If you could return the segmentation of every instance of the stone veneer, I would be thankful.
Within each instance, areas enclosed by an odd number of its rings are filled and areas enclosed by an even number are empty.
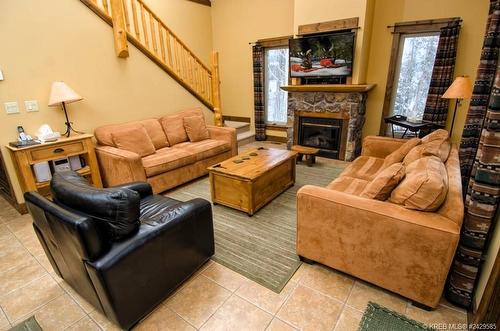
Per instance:
[[[366,93],[354,92],[343,93],[333,92],[288,92],[288,114],[287,123],[288,125],[287,144],[290,148],[293,143],[293,130],[295,118],[295,112],[311,112],[320,113],[324,112],[337,113],[344,112],[349,114],[349,122],[347,136],[347,143],[345,157],[345,161],[351,161],[360,155],[362,140],[362,129],[365,119],[365,109]]]

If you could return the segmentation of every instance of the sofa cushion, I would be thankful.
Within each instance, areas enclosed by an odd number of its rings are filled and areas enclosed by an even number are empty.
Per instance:
[[[160,122],[167,137],[170,146],[180,143],[188,141],[189,139],[185,130],[183,118],[190,116],[201,116],[203,115],[200,108],[196,108],[183,111],[172,115],[168,115],[160,118]]]
[[[168,140],[162,127],[159,120],[155,118],[150,119],[146,119],[138,122],[144,126],[153,144],[157,150],[169,146]]]
[[[156,153],[155,152],[155,148],[145,128],[141,124],[137,123],[133,126],[127,127],[115,130],[112,134],[113,141],[116,147],[122,149],[136,153],[142,157]]]
[[[421,158],[413,162],[406,167],[406,177],[392,192],[389,201],[402,205],[409,209],[414,209],[424,211],[434,211],[438,209],[445,200],[448,190],[448,175],[444,163],[438,157],[432,156]]]
[[[412,138],[398,148],[398,149],[394,151],[390,154],[385,157],[384,162],[383,169],[387,168],[388,167],[393,164],[397,163],[402,162],[404,158],[408,153],[411,150],[416,146],[420,144],[421,140],[418,138]]]
[[[451,148],[451,144],[447,138],[443,140],[437,139],[424,143],[413,148],[405,157],[403,163],[406,166],[419,159],[426,156],[435,156],[440,158],[442,162],[446,162],[449,155]]]
[[[341,175],[371,181],[382,168],[384,163],[384,159],[380,158],[373,157],[367,156],[361,156],[357,158],[350,164],[346,168]]]
[[[439,129],[432,132],[421,139],[422,143],[423,144],[436,140],[444,141],[444,140],[448,139],[449,135],[448,131],[447,131],[443,129]]]
[[[196,142],[188,142],[175,145],[172,149],[179,149],[184,151],[195,157],[197,162],[211,157],[212,157],[230,150],[231,148],[227,142],[223,141],[210,139],[207,139],[202,141]]]
[[[205,123],[205,120],[203,116],[188,116],[183,118],[184,127],[190,141],[192,142],[196,142],[208,139],[211,137]]]
[[[194,163],[196,160],[195,156],[187,151],[181,149],[175,148],[166,147],[157,151],[153,154],[142,158],[142,163],[147,177],[151,177],[172,170]]]
[[[347,176],[341,176],[332,181],[327,187],[329,189],[342,192],[349,194],[356,195],[360,195],[363,190],[369,182],[365,180],[351,177]]]
[[[400,182],[404,178],[405,174],[405,168],[402,163],[394,163],[378,173],[376,177],[366,186],[360,195],[362,197],[379,200],[386,201],[390,195],[392,191]]]

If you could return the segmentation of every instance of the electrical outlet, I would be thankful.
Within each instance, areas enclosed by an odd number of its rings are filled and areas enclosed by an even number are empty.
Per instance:
[[[5,102],[4,105],[5,110],[7,114],[15,114],[19,113],[19,107],[17,102]]]
[[[24,101],[25,105],[25,108],[27,112],[37,112],[39,111],[38,102],[35,100],[30,100],[28,101]]]

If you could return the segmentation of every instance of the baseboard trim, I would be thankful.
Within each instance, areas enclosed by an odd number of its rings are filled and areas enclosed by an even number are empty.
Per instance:
[[[240,122],[251,123],[251,119],[247,117],[243,117],[227,115],[223,115],[223,120],[234,121]]]

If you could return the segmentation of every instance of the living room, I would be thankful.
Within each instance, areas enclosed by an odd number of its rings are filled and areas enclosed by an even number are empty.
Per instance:
[[[4,0],[0,6],[0,90],[1,118],[0,207],[0,330],[112,330],[116,329],[179,330],[411,330],[496,328],[499,316],[499,285],[498,175],[497,110],[500,0],[269,0],[80,0],[26,1]]]

